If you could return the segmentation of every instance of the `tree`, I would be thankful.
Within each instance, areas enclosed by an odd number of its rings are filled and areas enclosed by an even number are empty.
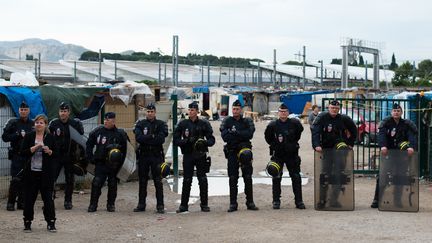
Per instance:
[[[413,73],[413,67],[410,62],[409,63],[408,61],[404,63],[395,70],[395,76],[392,81],[392,83],[396,86],[408,86],[412,83],[410,81],[410,77],[412,77]]]
[[[290,65],[294,65],[301,66],[302,64],[302,62],[294,61],[286,61],[288,62],[284,62],[283,64]]]
[[[427,59],[422,61],[418,64],[418,68],[416,72],[418,78],[419,77],[425,79],[431,79],[432,75],[432,61],[429,59]]]
[[[393,52],[391,64],[389,65],[389,69],[394,71],[394,69],[395,71],[397,67],[398,69],[398,64],[396,63],[396,59],[394,54]]]
[[[333,58],[330,64],[337,64],[341,65],[342,63],[342,59],[334,58]]]

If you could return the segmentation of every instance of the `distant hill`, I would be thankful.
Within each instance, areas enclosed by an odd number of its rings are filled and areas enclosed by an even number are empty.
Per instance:
[[[71,44],[65,44],[57,40],[51,39],[44,39],[33,38],[17,41],[0,41],[0,58],[7,59],[5,58],[15,59],[19,59],[20,48],[21,50],[21,58],[23,61],[26,57],[26,53],[28,55],[34,55],[32,56],[37,59],[38,53],[41,53],[41,60],[46,61],[57,61],[62,59],[67,60],[78,60],[82,53],[89,50],[83,47]]]

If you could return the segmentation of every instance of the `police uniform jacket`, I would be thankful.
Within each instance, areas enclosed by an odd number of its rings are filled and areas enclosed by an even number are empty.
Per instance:
[[[278,119],[269,123],[265,131],[265,138],[266,142],[270,145],[270,150],[275,152],[277,157],[285,157],[289,155],[297,154],[299,147],[298,142],[304,129],[299,120],[294,118],[293,120],[289,118],[284,122]]]
[[[134,132],[136,140],[139,144],[138,149],[141,154],[159,154],[164,151],[162,146],[166,140],[165,139],[168,135],[168,127],[165,121],[156,119],[152,120],[146,119],[141,120],[137,121],[134,128]]]
[[[88,160],[94,163],[106,163],[110,150],[116,147],[121,151],[122,155],[122,163],[125,160],[127,151],[127,145],[128,137],[125,131],[116,127],[109,129],[105,128],[105,126],[101,125],[93,130],[89,135],[86,145],[86,156]],[[94,154],[93,152],[94,146],[96,148]]]
[[[8,121],[3,130],[2,139],[5,142],[9,142],[11,143],[11,147],[15,153],[19,153],[21,146],[22,141],[26,134],[30,133],[33,129],[34,125],[34,121],[28,118],[25,122],[22,118],[13,118]]]
[[[213,131],[211,126],[209,122],[205,120],[197,118],[194,122],[190,119],[185,119],[179,122],[179,123],[175,129],[173,137],[173,141],[174,145],[179,146],[183,154],[190,154],[194,152],[194,145],[197,140],[201,138],[206,140],[207,147],[215,145],[215,138],[213,135]]]
[[[255,131],[255,127],[252,119],[248,117],[244,118],[242,115],[238,121],[231,116],[224,119],[221,124],[220,129],[221,134],[223,141],[227,143],[227,149],[238,149],[245,144],[249,144],[251,147],[250,141],[252,138]]]
[[[357,130],[356,126],[350,117],[346,115],[342,114],[337,114],[333,119],[329,112],[321,112],[313,122],[314,127],[312,131],[312,145],[314,149],[319,146],[323,148],[334,148],[336,144],[340,142],[345,142],[348,146],[353,146],[357,135]]]
[[[83,125],[79,119],[68,119],[66,123],[64,123],[58,118],[56,118],[51,121],[49,125],[49,129],[51,133],[54,137],[55,144],[55,148],[54,148],[59,156],[65,155],[69,155],[72,150],[73,152],[72,146],[76,146],[75,142],[71,141],[70,135],[69,126],[71,126],[76,129],[79,134],[83,135],[84,133]]]
[[[415,125],[412,121],[405,119],[401,118],[397,124],[391,116],[386,118],[380,123],[378,135],[378,143],[380,147],[386,147],[389,149],[399,149],[398,144],[404,141],[409,141],[409,147],[417,150],[417,135],[418,131]]]

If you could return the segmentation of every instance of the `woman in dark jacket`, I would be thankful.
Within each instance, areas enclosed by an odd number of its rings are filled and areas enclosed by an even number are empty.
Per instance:
[[[35,130],[25,136],[22,144],[21,151],[22,155],[26,157],[24,168],[24,173],[23,177],[24,183],[24,232],[31,232],[31,225],[34,215],[34,206],[39,190],[44,204],[43,211],[45,219],[47,222],[47,229],[51,232],[56,232],[55,223],[55,215],[54,202],[52,196],[54,183],[53,178],[51,158],[53,154],[52,150],[54,143],[53,137],[49,132],[47,128],[48,124],[48,118],[44,115],[38,115],[35,119]]]

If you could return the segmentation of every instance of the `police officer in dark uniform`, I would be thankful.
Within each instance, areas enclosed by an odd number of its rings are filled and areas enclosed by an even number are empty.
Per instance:
[[[198,118],[198,105],[195,101],[188,105],[188,109],[189,118],[181,121],[179,123],[175,129],[173,137],[173,144],[180,147],[183,155],[183,168],[184,174],[182,190],[181,203],[177,212],[180,213],[188,211],[188,204],[192,182],[192,179],[195,166],[200,189],[201,211],[206,212],[210,211],[208,204],[208,183],[206,173],[209,172],[209,165],[206,154],[209,146],[213,146],[215,143],[212,127],[208,121]]]
[[[7,205],[6,209],[9,211],[15,211],[15,202],[17,202],[17,209],[24,209],[22,181],[23,167],[25,159],[20,152],[20,147],[25,135],[32,131],[34,123],[29,117],[30,111],[29,106],[23,101],[20,105],[18,112],[20,117],[11,119],[7,122],[4,128],[2,136],[2,140],[5,142],[11,142],[10,146],[8,149],[8,157],[11,161],[10,174],[12,178],[10,184]]]
[[[293,192],[295,196],[295,204],[297,209],[305,209],[302,197],[302,192],[300,170],[300,164],[301,160],[298,154],[299,146],[298,142],[303,131],[303,127],[298,119],[293,118],[293,119],[288,118],[288,107],[284,104],[280,104],[278,112],[280,117],[275,121],[270,122],[265,131],[265,140],[270,146],[270,154],[273,160],[280,164],[280,174],[272,179],[273,205],[274,209],[280,209],[280,203],[281,185],[283,165],[286,164],[292,182]]]
[[[347,149],[352,149],[357,135],[357,129],[355,124],[349,116],[343,114],[339,114],[340,104],[338,100],[334,100],[329,103],[327,112],[320,113],[313,122],[314,127],[312,133],[312,146],[316,152],[320,152],[324,149],[336,149],[336,145],[343,143]],[[324,173],[332,174],[332,171],[340,171],[345,168],[335,168],[335,163],[326,163],[329,168],[323,168]],[[319,194],[321,195],[319,207],[323,207],[325,203],[326,192],[324,191]],[[341,190],[335,187],[332,193],[332,198],[336,200]],[[332,207],[340,207],[338,201],[330,202]],[[331,158],[326,158],[329,160],[334,160]]]
[[[107,211],[110,212],[115,212],[115,201],[117,194],[117,185],[118,181],[116,177],[119,170],[122,166],[126,157],[128,136],[124,130],[120,129],[115,126],[115,120],[116,114],[113,112],[107,112],[104,117],[104,125],[95,128],[89,135],[86,145],[86,156],[88,160],[91,163],[95,164],[95,175],[92,184],[90,204],[88,208],[88,212],[95,212],[97,209],[99,197],[101,193],[101,190],[106,180],[108,180]],[[93,154],[93,148],[96,146],[95,152]]]
[[[72,209],[72,195],[74,187],[74,178],[72,158],[73,156],[73,152],[75,152],[77,144],[71,139],[70,132],[70,127],[76,130],[79,134],[83,135],[84,133],[83,125],[79,119],[70,119],[70,108],[69,104],[62,102],[59,107],[59,117],[52,120],[49,125],[49,129],[51,133],[54,137],[55,143],[55,156],[53,160],[54,162],[54,168],[55,182],[59,175],[62,168],[64,168],[65,182],[65,187],[64,208],[68,210]]]
[[[233,116],[230,116],[224,119],[220,126],[220,130],[222,138],[226,144],[224,147],[225,156],[228,160],[228,170],[230,193],[230,204],[228,212],[232,212],[237,211],[238,206],[237,201],[238,188],[239,168],[242,170],[242,176],[245,184],[246,204],[248,210],[258,210],[253,200],[252,176],[253,172],[252,161],[252,145],[250,141],[252,138],[255,131],[255,127],[252,119],[243,117],[241,113],[242,111],[241,101],[237,100],[232,105],[232,110]]]
[[[147,185],[149,177],[149,171],[151,170],[156,192],[157,207],[156,205],[157,212],[163,214],[164,212],[163,188],[161,171],[157,169],[164,161],[164,153],[162,145],[163,145],[168,134],[168,127],[165,121],[156,119],[156,109],[155,104],[151,103],[146,106],[147,113],[146,118],[136,122],[134,130],[135,137],[138,144],[137,155],[139,182],[139,199],[138,206],[133,210],[136,212],[145,211],[146,207]]]
[[[403,149],[399,147],[401,143],[407,141],[409,142],[406,149],[408,155],[412,155],[417,148],[417,132],[418,134],[417,128],[413,122],[409,120],[402,118],[403,111],[401,107],[398,103],[394,103],[392,107],[391,116],[387,117],[381,122],[379,126],[378,139],[378,145],[380,146],[382,155],[386,156],[389,149]],[[371,207],[374,208],[378,208],[379,190],[379,176],[377,180],[374,198]]]

